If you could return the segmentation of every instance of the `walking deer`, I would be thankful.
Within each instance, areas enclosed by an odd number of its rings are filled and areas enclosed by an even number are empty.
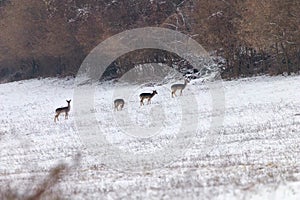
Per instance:
[[[171,87],[172,94],[171,92],[172,98],[174,97],[173,95],[177,96],[176,95],[176,91],[179,90],[180,90],[180,96],[182,96],[182,94],[183,88],[184,90],[187,84],[188,82],[189,84],[189,80],[185,79],[184,84],[173,84]]]
[[[55,111],[56,113],[54,120],[55,123],[57,118],[57,121],[59,121],[58,117],[61,113],[65,113],[65,119],[68,119],[68,113],[70,110],[70,104],[71,100],[66,100],[68,104],[68,106],[66,107],[57,108]]]
[[[142,93],[139,95],[140,99],[140,105],[144,105],[143,101],[144,99],[148,99],[148,104],[151,103],[151,98],[156,94],[158,94],[156,90],[155,90],[151,93]]]
[[[123,99],[116,99],[115,101],[114,99],[114,104],[116,112],[117,110],[118,112],[120,107],[120,110],[122,110],[124,106],[125,102]]]

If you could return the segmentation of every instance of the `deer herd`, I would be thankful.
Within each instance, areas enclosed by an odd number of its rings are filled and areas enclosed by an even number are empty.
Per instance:
[[[59,121],[58,116],[62,113],[66,114],[65,115],[65,119],[68,119],[68,114],[70,110],[70,104],[71,100],[66,100],[69,106],[57,108],[55,111],[56,112],[54,120],[54,122]],[[171,94],[172,98],[176,97],[176,91],[179,90],[180,92],[180,96],[182,96],[182,92],[185,88],[187,84],[188,82],[189,84],[189,80],[185,79],[184,84],[173,84],[171,87]],[[158,94],[156,90],[152,90],[154,91],[151,93],[142,93],[139,95],[140,101],[140,106],[144,105],[144,101],[145,99],[147,100],[147,104],[149,104],[151,103],[151,99],[153,98],[155,94]],[[117,111],[122,110],[125,104],[125,103],[124,99],[115,99],[114,102],[114,110]]]

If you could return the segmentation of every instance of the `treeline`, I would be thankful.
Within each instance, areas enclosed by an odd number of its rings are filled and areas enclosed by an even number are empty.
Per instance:
[[[226,61],[223,70],[223,77],[228,78],[233,78],[263,74],[278,75],[284,73],[289,74],[299,72],[300,68],[300,1],[296,0],[288,0],[284,1],[278,0],[227,0],[219,1],[215,0],[209,1],[201,0],[197,0],[187,13],[191,13],[190,17],[191,25],[193,34],[197,34],[196,39],[208,49],[223,57]]]
[[[300,0],[294,0],[189,0],[70,0],[66,1],[56,0],[0,0],[0,82],[38,77],[75,75],[81,63],[86,56],[97,44],[115,34],[129,29],[150,26],[164,27],[180,31],[191,36],[213,55],[225,58],[221,66],[223,78],[233,78],[263,74],[277,75],[284,73],[300,72]],[[187,62],[180,62],[180,58],[171,53],[154,50],[142,50],[123,56],[112,64],[105,75],[109,78],[118,77],[122,73],[137,64],[151,62],[165,62],[171,66],[180,65],[185,69]]]

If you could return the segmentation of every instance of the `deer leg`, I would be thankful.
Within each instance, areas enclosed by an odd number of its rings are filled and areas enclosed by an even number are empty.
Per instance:
[[[68,112],[65,112],[65,119],[68,119]]]
[[[174,94],[175,98],[176,96],[176,90],[174,91],[172,91],[172,98]]]
[[[182,90],[180,90],[180,96],[182,96]]]
[[[58,117],[60,113],[57,113],[55,116],[54,121],[55,123],[57,118],[57,121],[59,121]]]
[[[143,100],[143,98],[141,98],[140,102],[140,106],[144,105]]]

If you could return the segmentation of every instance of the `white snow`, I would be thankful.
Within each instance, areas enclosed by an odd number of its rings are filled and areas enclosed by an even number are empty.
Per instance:
[[[300,199],[300,116],[294,116],[300,112],[300,76],[288,77],[258,77],[220,83],[224,86],[225,102],[225,114],[223,124],[209,152],[205,150],[205,139],[210,133],[213,106],[211,92],[208,86],[199,80],[193,80],[183,92],[183,96],[172,99],[169,89],[171,84],[154,86],[158,93],[152,100],[152,104],[140,107],[138,96],[140,92],[151,92],[154,87],[127,87],[126,85],[118,85],[111,82],[97,85],[95,95],[95,105],[86,113],[94,113],[98,123],[108,141],[126,155],[150,154],[162,150],[176,137],[182,120],[198,119],[197,127],[197,131],[189,133],[190,137],[182,139],[191,141],[191,146],[177,146],[174,151],[183,151],[181,158],[158,168],[147,171],[127,171],[117,170],[101,162],[100,155],[111,157],[105,146],[97,147],[100,154],[89,152],[83,139],[78,135],[78,127],[84,127],[87,131],[97,124],[76,124],[74,117],[76,109],[72,103],[68,121],[61,115],[59,123],[54,123],[54,112],[57,107],[66,106],[66,99],[73,99],[74,79],[70,78],[62,79],[47,78],[14,82],[0,85],[0,187],[10,186],[21,193],[26,191],[31,184],[36,183],[38,179],[46,176],[49,170],[61,162],[70,162],[79,151],[82,156],[79,165],[60,179],[53,191],[61,191],[63,197],[71,199],[290,199]],[[113,112],[113,99],[129,93],[123,111]],[[179,101],[186,98],[188,101],[195,97],[199,106],[191,103],[181,107]],[[139,133],[146,133],[150,129],[148,137],[139,138]],[[185,108],[193,110],[186,115],[182,113]]]

